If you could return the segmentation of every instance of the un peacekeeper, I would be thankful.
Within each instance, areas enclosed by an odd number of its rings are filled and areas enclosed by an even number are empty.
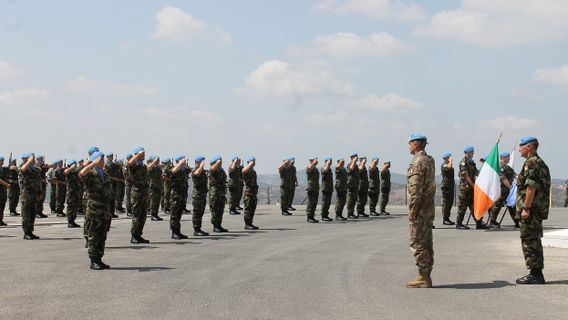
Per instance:
[[[242,186],[243,182],[241,160],[235,156],[232,160],[231,164],[229,168],[229,177],[228,186],[230,198],[229,199],[229,213],[232,215],[237,215],[241,213],[237,211],[242,195]]]
[[[176,163],[171,172],[171,202],[170,206],[171,210],[170,219],[171,238],[175,240],[188,239],[187,235],[181,233],[181,219],[185,205],[185,197],[188,191],[188,182],[187,178],[189,170],[185,156],[179,154],[175,159]]]
[[[309,164],[306,169],[307,177],[307,197],[308,201],[306,209],[308,223],[319,223],[319,220],[315,219],[315,211],[317,206],[319,193],[319,181],[320,175],[319,171],[317,167],[318,161],[317,157],[313,157],[308,160]]]
[[[380,171],[380,177],[382,181],[381,187],[380,206],[380,214],[389,215],[390,213],[386,211],[386,207],[388,203],[391,189],[391,178],[390,169],[391,165],[390,161],[385,161]]]
[[[105,155],[106,159],[104,168],[105,172],[110,179],[111,183],[111,187],[110,194],[114,196],[115,190],[115,185],[113,179],[115,177],[118,175],[116,171],[118,170],[118,166],[115,164],[114,159],[114,154],[111,152],[107,152]],[[109,211],[111,214],[113,219],[114,218],[118,218],[118,215],[115,214],[115,203],[116,202],[113,201],[109,202]]]
[[[123,167],[125,162],[121,159],[117,159],[114,163],[116,167],[115,176],[110,178],[113,184],[114,200],[116,211],[123,213],[127,210],[123,207],[123,202],[125,194],[125,180]]]
[[[144,165],[145,155],[145,149],[142,147],[137,147],[134,151],[133,156],[128,162],[128,168],[131,179],[131,193],[130,198],[132,209],[131,243],[135,244],[146,243],[150,241],[142,237],[144,225],[146,221],[148,200],[148,186],[148,172],[152,169],[150,168],[158,163],[155,161],[151,162],[149,166]]]
[[[165,214],[170,214],[170,210],[171,188],[171,181],[172,167],[170,158],[162,162],[163,180],[163,190],[161,204],[162,209]]]
[[[80,204],[79,207],[78,211],[78,215],[84,215],[86,211],[86,201],[84,201],[84,194],[85,196],[83,180],[80,177],[79,182],[79,192],[81,196]],[[78,166],[81,170],[84,166],[84,160],[80,158],[77,162]]]
[[[247,163],[246,167],[242,169],[242,176],[245,184],[244,197],[244,216],[245,230],[256,230],[260,228],[252,223],[253,221],[258,201],[257,197],[258,191],[257,174],[254,168],[256,164],[256,160],[254,156],[252,156],[247,159]]]
[[[36,210],[36,218],[48,218],[43,212],[43,205],[46,197],[47,185],[47,180],[46,176],[47,172],[51,167],[45,163],[45,159],[43,155],[38,155],[36,158],[36,165],[40,173],[41,187],[42,189],[41,196],[38,202],[38,206]]]
[[[109,202],[113,201],[111,182],[110,177],[104,172],[104,154],[98,151],[91,153],[88,164],[80,170],[79,175],[82,179],[84,183],[84,187],[87,194],[87,208],[85,216],[85,220],[84,231],[87,242],[88,254],[91,261],[90,265],[90,269],[95,270],[102,270],[111,268],[102,261],[108,232],[110,228],[112,217],[109,211]]]
[[[289,201],[291,193],[292,192],[290,187],[292,183],[289,182],[290,178],[289,169],[290,159],[284,159],[278,168],[279,173],[281,182],[280,185],[280,197],[281,215],[293,215],[289,211]]]
[[[357,219],[358,217],[354,214],[355,208],[356,203],[358,195],[359,180],[358,165],[357,160],[358,162],[358,156],[355,152],[351,156],[351,161],[348,167],[347,174],[348,172],[347,181],[347,213],[348,213],[347,217],[351,219]]]
[[[537,152],[539,146],[539,142],[537,138],[532,136],[525,136],[520,139],[519,146],[520,155],[526,160],[518,177],[516,205],[517,210],[520,214],[520,224],[521,242],[526,265],[531,273],[516,280],[516,284],[544,284],[545,280],[542,270],[544,267],[544,262],[543,249],[541,239],[543,235],[542,221],[547,219],[550,205],[551,178],[549,169],[545,162],[541,159]]]
[[[370,216],[380,216],[380,213],[376,213],[376,207],[378,202],[380,191],[380,174],[378,166],[379,159],[378,157],[374,157],[371,162],[369,169],[369,189],[368,194],[370,202],[369,204],[370,210]]]
[[[369,180],[367,168],[366,166],[367,162],[367,157],[361,157],[361,162],[359,166],[359,185],[357,203],[357,217],[369,217],[369,215],[365,214],[365,207],[367,202],[369,185]]]
[[[435,206],[434,202],[436,189],[435,174],[435,162],[433,158],[426,153],[425,149],[427,142],[427,137],[420,133],[413,133],[409,140],[409,151],[414,157],[407,171],[408,215],[410,226],[410,247],[416,260],[416,265],[418,268],[418,274],[417,279],[406,282],[406,287],[411,288],[428,288],[432,287],[431,273],[434,261],[433,241],[432,230],[435,213]]]
[[[460,179],[460,193],[458,199],[458,209],[456,225],[456,229],[461,230],[466,230],[470,227],[463,225],[463,222],[466,210],[469,208],[471,214],[475,220],[473,213],[474,187],[478,171],[476,165],[473,159],[474,153],[474,146],[468,146],[464,148],[464,159],[459,163]],[[480,220],[476,220],[476,229],[487,229],[481,218]]]
[[[446,152],[442,155],[443,161],[441,168],[441,172],[442,180],[441,184],[442,200],[443,224],[446,225],[455,225],[455,223],[450,220],[451,209],[453,205],[455,193],[455,175],[453,165],[453,160],[452,156],[450,152]]]
[[[39,171],[35,165],[35,155],[32,153],[27,153],[22,156],[22,163],[19,168],[19,183],[21,187],[21,195],[20,199],[22,205],[21,209],[22,215],[22,226],[24,233],[23,239],[27,240],[35,240],[40,238],[33,233],[37,207],[37,203],[41,197],[41,184]]]
[[[55,163],[56,167],[54,172],[54,176],[53,180],[56,184],[56,213],[57,217],[66,217],[64,212],[66,196],[66,178],[64,172],[63,164],[63,160],[57,160]]]
[[[150,167],[151,162],[157,161],[157,164],[149,170],[149,209],[151,216],[151,221],[161,221],[164,219],[160,217],[158,215],[163,186],[162,179],[163,174],[162,170],[159,165],[160,161],[159,157],[155,156],[150,156],[147,161],[147,165]],[[187,185],[187,173],[185,179]],[[187,192],[187,187],[186,188],[186,194]],[[184,205],[185,208],[185,202]]]
[[[201,156],[197,156],[195,159],[195,170],[192,171],[191,175],[193,182],[192,202],[193,212],[192,220],[194,231],[194,236],[208,236],[209,233],[202,231],[202,217],[203,217],[206,205],[208,189],[208,178],[207,173],[204,168],[205,164],[205,157]]]
[[[67,181],[67,193],[66,197],[67,201],[67,214],[68,228],[76,228],[81,227],[75,221],[81,204],[82,196],[80,186],[80,182],[79,173],[82,169],[76,160],[71,159],[67,161],[67,167],[64,171]]]
[[[127,216],[132,216],[132,211],[131,198],[130,200],[131,194],[131,185],[132,187],[131,181],[130,170],[129,172],[128,162],[133,158],[132,154],[127,154],[126,159],[126,163],[124,166],[123,171],[125,178],[125,194],[126,210]]]
[[[494,203],[490,210],[490,221],[489,228],[500,228],[500,224],[497,220],[500,210],[504,206],[509,194],[512,187],[512,184],[515,178],[516,174],[512,168],[508,164],[510,157],[510,152],[502,152],[500,155],[500,166],[501,164],[500,172],[501,192],[500,196]],[[505,209],[510,212],[512,218],[516,226],[519,226],[519,223],[516,218],[516,213],[514,209],[512,210],[508,207]]]
[[[565,198],[564,207],[568,207],[568,180],[566,180],[565,183]]]
[[[290,160],[289,165],[289,170],[288,172],[289,176],[290,190],[290,194],[288,208],[289,211],[296,211],[296,209],[292,206],[294,201],[295,193],[296,188],[298,187],[297,172],[295,165],[295,157],[292,157],[288,160]]]
[[[82,202],[82,204],[83,212],[86,213],[88,199],[87,197],[87,193],[83,185]],[[87,160],[87,165],[89,161],[88,160],[95,152],[100,152],[99,148],[95,146],[92,146],[87,149],[87,156],[88,154]],[[82,184],[82,179],[80,179],[81,181]]]
[[[10,188],[8,189],[9,209],[9,216],[20,216],[20,214],[16,211],[18,203],[20,199],[20,189],[18,173],[18,169],[16,159],[13,159],[11,163],[9,163],[9,173],[8,177],[10,185]]]
[[[227,176],[222,166],[222,160],[221,156],[216,156],[210,161],[209,184],[209,203],[211,214],[211,222],[213,226],[213,232],[228,232],[228,230],[222,227],[223,212],[226,201],[226,182]]]
[[[322,221],[328,222],[333,221],[329,216],[329,210],[331,203],[334,185],[333,182],[333,173],[331,169],[332,162],[332,158],[328,156],[324,158],[324,165],[321,172],[322,180],[321,184],[322,196]]]
[[[4,211],[6,207],[7,198],[8,190],[10,189],[9,178],[9,169],[6,167],[4,167],[4,158],[0,155],[0,226],[6,226],[7,224],[3,221],[4,215]]]
[[[348,220],[342,214],[346,203],[347,193],[347,176],[348,174],[345,168],[345,161],[343,158],[339,158],[336,165],[335,170],[335,178],[336,176],[335,185],[336,194],[335,213],[336,213],[335,220],[338,221],[343,221]]]
[[[49,202],[50,210],[52,214],[56,213],[56,199],[57,201],[56,192],[57,185],[54,180],[54,174],[55,168],[52,166],[48,171],[46,175],[46,177],[50,187],[50,198]]]

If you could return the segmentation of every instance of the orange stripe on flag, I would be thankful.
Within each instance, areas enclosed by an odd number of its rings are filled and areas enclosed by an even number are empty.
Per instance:
[[[474,215],[477,220],[479,220],[489,208],[493,205],[494,201],[482,190],[478,184],[475,184],[474,189],[474,201],[473,205],[474,209]]]

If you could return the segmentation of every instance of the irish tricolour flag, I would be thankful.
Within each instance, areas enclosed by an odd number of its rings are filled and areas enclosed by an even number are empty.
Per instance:
[[[498,144],[500,142],[497,142],[492,149],[487,158],[485,163],[482,167],[479,175],[476,180],[474,190],[474,214],[477,220],[481,218],[499,197],[501,192],[499,175],[500,171]]]

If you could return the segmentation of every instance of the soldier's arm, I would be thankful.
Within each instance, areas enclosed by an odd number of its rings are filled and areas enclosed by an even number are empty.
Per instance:
[[[35,159],[35,156],[31,156],[33,157],[29,157],[25,163],[23,165],[21,169],[23,171],[28,171],[29,167],[31,166]]]
[[[380,171],[382,174],[388,167],[387,163],[386,165],[385,163],[382,168],[381,167]]]
[[[212,166],[211,164],[210,171],[216,171],[221,165],[221,160],[216,161]]]
[[[64,171],[65,175],[69,175],[76,167],[76,164],[72,164],[74,165],[67,167]]]
[[[409,221],[415,221],[419,213],[419,209],[423,201],[423,192],[422,192],[424,180],[424,173],[420,165],[420,161],[416,159],[411,165],[408,180],[408,204],[409,210],[408,217]]]
[[[0,184],[6,188],[8,189],[12,186],[3,180],[1,179],[0,179]]]
[[[509,189],[513,188],[512,187],[510,183],[507,178],[503,176],[502,178],[501,176],[501,182]]]
[[[200,161],[196,168],[192,173],[195,176],[201,175],[201,174],[204,170],[205,161]]]
[[[464,176],[467,183],[470,187],[474,188],[474,183],[467,172],[465,172]]]
[[[254,161],[252,161],[248,163],[246,167],[244,167],[242,171],[243,173],[247,173],[251,170],[254,165]]]
[[[133,156],[128,162],[128,166],[133,166],[137,164],[139,159],[145,154],[145,151],[141,151],[141,152]]]
[[[82,169],[81,170],[79,173],[79,176],[83,177],[87,176],[92,169],[95,165],[97,162],[98,161],[95,161],[91,162]]]
[[[453,158],[451,157],[448,158],[448,162],[447,166],[448,168],[452,168],[453,166]]]
[[[182,167],[186,165],[187,161],[188,160],[184,159],[182,160],[176,164],[176,166],[172,169],[172,173],[176,173],[180,170],[181,170]]]
[[[330,170],[331,163],[332,162],[328,160],[328,161],[325,162],[323,169],[324,172],[326,172]]]
[[[236,160],[232,162],[230,166],[230,170],[233,171],[236,169],[237,165],[237,161]]]
[[[148,172],[152,170],[153,168],[154,167],[159,164],[160,159],[158,158],[160,157],[155,157],[157,158],[153,160],[153,161],[148,164],[147,168]]]

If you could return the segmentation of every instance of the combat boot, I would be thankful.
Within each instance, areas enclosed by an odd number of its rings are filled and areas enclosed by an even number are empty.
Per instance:
[[[307,221],[309,223],[319,223],[319,220],[317,220],[314,218],[308,218]]]
[[[491,229],[498,229],[500,228],[500,224],[496,221],[495,220],[491,220],[488,226],[490,230]]]
[[[177,240],[188,239],[188,236],[184,234],[183,235],[179,229],[173,229],[172,232],[171,239]]]
[[[57,212],[56,216],[59,217],[66,217],[66,214],[62,212]]]
[[[235,208],[238,210],[242,210],[245,208],[243,208],[239,205]]]
[[[205,232],[200,228],[194,228],[194,234],[192,235],[197,236],[209,236],[209,233]]]
[[[352,219],[358,219],[358,217],[356,215],[352,214],[348,214],[347,218]]]
[[[151,221],[161,221],[164,219],[160,217],[156,214],[152,215],[151,216]]]
[[[134,244],[138,244],[149,243],[150,241],[146,239],[139,235],[132,234],[132,236],[130,242],[130,243]]]
[[[343,215],[338,215],[337,217],[336,215],[335,221],[345,221],[348,219],[342,216]]]
[[[488,229],[488,227],[482,220],[478,220],[477,222],[476,220],[476,230],[479,230]]]
[[[385,211],[381,211],[380,214],[385,215],[390,215],[390,213]]]
[[[90,269],[93,270],[103,270],[105,269],[103,265],[99,263],[99,259],[95,257],[91,257],[90,259],[91,259]]]
[[[68,224],[68,226],[66,227],[71,228],[78,228],[81,226],[74,221],[69,221]]]
[[[117,207],[116,210],[117,211],[121,213],[124,213],[125,211],[125,209],[121,207]]]
[[[223,233],[228,232],[228,230],[224,228],[220,225],[214,225],[213,232],[219,233]]]
[[[256,226],[251,223],[252,224],[245,224],[245,228],[243,229],[248,230],[257,230],[260,228]]]
[[[241,213],[239,212],[235,209],[231,209],[229,213],[232,215],[238,215]]]
[[[358,213],[358,215],[356,216],[363,218],[369,217],[369,215],[368,215],[363,212],[364,213]]]
[[[290,216],[293,214],[289,212],[290,211],[285,210],[280,213],[284,216]]]
[[[20,214],[14,210],[12,211],[10,211],[9,215],[12,216],[20,216]]]
[[[107,264],[105,263],[101,260],[103,258],[99,257],[97,262],[104,268],[102,269],[108,269],[112,268]]]
[[[458,222],[455,226],[457,228],[455,229],[462,230],[468,230],[471,229],[467,226],[463,225],[463,224]]]
[[[334,220],[332,219],[327,216],[323,216],[321,220],[324,221],[329,222]]]
[[[113,213],[112,216],[113,219],[119,218],[119,216],[115,213]]]
[[[430,288],[432,287],[432,283],[431,278],[429,275],[418,275],[416,279],[406,282],[406,287],[409,288]]]
[[[287,209],[290,211],[295,211],[297,210],[293,207],[291,206]]]
[[[373,210],[374,211],[370,211],[370,216],[380,216],[380,213],[377,213],[377,212]]]
[[[0,220],[0,226],[7,226],[7,224],[2,220]]]
[[[42,212],[39,213],[38,214],[37,212],[36,217],[41,219],[49,217]]]
[[[455,223],[448,218],[443,220],[443,225],[455,225]]]

